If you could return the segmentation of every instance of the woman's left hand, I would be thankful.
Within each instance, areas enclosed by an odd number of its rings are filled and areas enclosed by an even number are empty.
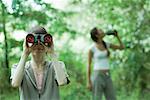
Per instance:
[[[50,47],[46,46],[42,43],[41,43],[44,47],[46,52],[49,54],[53,53],[54,51],[53,45]]]
[[[114,36],[116,36],[117,38],[118,34],[117,30],[114,30]]]

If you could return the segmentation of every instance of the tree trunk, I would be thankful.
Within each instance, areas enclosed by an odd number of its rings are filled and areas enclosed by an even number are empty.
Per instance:
[[[6,27],[5,28],[6,22],[6,8],[2,1],[0,1],[2,6],[2,20],[3,30],[4,36],[5,40],[4,38],[5,48],[5,54],[4,52],[5,56],[5,63],[4,67],[7,69],[9,68],[8,55],[8,47],[7,40]]]

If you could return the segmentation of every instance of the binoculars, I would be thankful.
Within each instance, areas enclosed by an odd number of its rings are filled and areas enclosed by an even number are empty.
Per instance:
[[[115,35],[116,32],[117,34],[117,30],[109,30],[104,33],[107,35]]]
[[[49,34],[33,34],[35,35],[32,34],[28,34],[26,37],[26,43],[27,47],[30,47],[34,45],[34,44],[38,44],[38,40],[39,41],[45,45],[45,46],[50,47],[52,44],[52,36]]]

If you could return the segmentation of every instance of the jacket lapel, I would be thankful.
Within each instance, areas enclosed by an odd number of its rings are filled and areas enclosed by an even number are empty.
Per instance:
[[[36,80],[34,74],[34,73],[31,67],[31,63],[29,61],[28,68],[25,70],[31,82],[34,86],[34,87],[38,89],[37,87]]]
[[[41,93],[42,91],[43,93],[46,85],[47,76],[49,68],[49,62],[47,60],[44,66],[44,73],[43,80]]]

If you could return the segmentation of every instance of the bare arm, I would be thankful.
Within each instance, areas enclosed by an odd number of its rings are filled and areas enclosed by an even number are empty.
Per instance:
[[[22,55],[20,60],[18,64],[15,72],[12,78],[11,86],[12,85],[14,87],[19,87],[21,84],[23,77],[24,73],[24,69],[26,61],[27,58],[30,53],[29,49],[26,47],[25,46],[25,41],[24,44],[24,48],[25,48]]]
[[[115,49],[113,50],[119,49],[120,50],[124,49],[124,46],[119,36],[118,37],[118,33],[115,34],[115,35],[119,42],[119,45],[110,44],[110,48]]]
[[[91,69],[92,57],[93,55],[91,50],[89,50],[88,57],[88,62],[87,75],[87,82],[88,88],[91,88],[91,78],[90,80],[91,73]]]

